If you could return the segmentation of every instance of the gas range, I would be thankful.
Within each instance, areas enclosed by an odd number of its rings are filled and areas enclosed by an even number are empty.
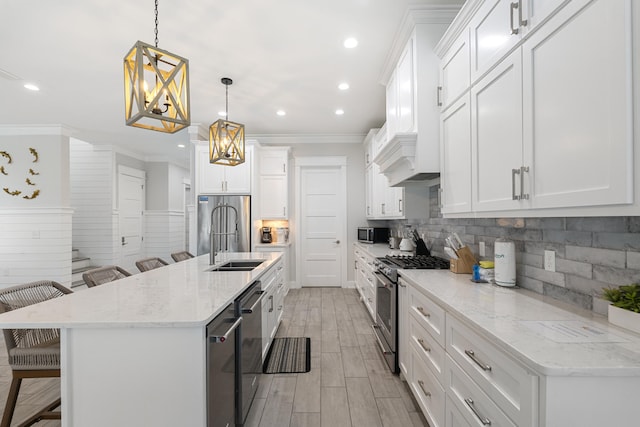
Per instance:
[[[397,283],[397,269],[449,269],[450,265],[449,261],[445,259],[428,255],[418,255],[414,256],[408,255],[388,255],[382,258],[377,258],[377,269],[391,280]]]

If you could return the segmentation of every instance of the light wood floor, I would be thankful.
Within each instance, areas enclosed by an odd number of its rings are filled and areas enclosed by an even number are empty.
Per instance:
[[[244,427],[358,427],[424,427],[428,425],[419,411],[406,386],[397,376],[392,375],[384,363],[371,328],[371,320],[354,289],[308,288],[291,290],[285,300],[285,313],[277,335],[287,337],[311,336],[312,367],[310,373],[264,375],[255,399]],[[17,425],[37,410],[60,395],[60,379],[31,379],[23,382],[12,426]],[[0,410],[4,408],[11,378],[3,338],[0,333]],[[42,421],[37,427],[60,427],[60,421]]]
[[[372,321],[354,289],[315,288],[291,289],[285,300],[285,313],[277,335],[284,337],[311,336],[312,367],[310,373],[264,375],[255,400],[249,413],[245,427],[376,427],[422,427],[428,425],[414,402],[406,385],[399,377],[392,374],[383,360],[371,327]]]

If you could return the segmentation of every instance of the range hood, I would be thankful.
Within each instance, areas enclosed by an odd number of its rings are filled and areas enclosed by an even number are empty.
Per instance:
[[[424,136],[432,140],[421,143],[418,133],[397,133],[382,147],[373,160],[380,168],[380,172],[386,176],[390,186],[404,186],[410,183],[428,181],[440,177],[439,162],[439,145],[438,138],[430,134]]]

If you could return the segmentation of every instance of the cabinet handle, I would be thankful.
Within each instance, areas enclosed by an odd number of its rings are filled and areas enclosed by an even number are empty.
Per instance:
[[[381,206],[381,210],[382,214],[383,214],[387,213],[385,211],[385,203],[382,203]]]
[[[425,396],[430,397],[431,397],[431,393],[425,390],[424,386],[424,382],[422,380],[418,380],[418,383],[421,389]]]
[[[519,175],[521,171],[520,169],[512,169],[512,200],[520,200],[520,196],[518,195],[516,195],[516,186],[515,182],[516,178],[516,174],[518,174]]]
[[[518,3],[514,3],[516,2],[510,4],[510,23],[511,35],[516,35],[520,32],[518,28],[514,28],[514,10],[519,8],[518,7]]]
[[[428,318],[430,318],[431,315],[430,314],[425,312],[423,307],[416,307],[417,311],[425,317]]]
[[[437,89],[437,106],[442,106],[443,104],[441,100],[441,95],[443,88],[442,86],[438,86]]]
[[[286,216],[286,207],[283,207],[283,216],[287,217]]]
[[[398,206],[400,214],[401,213],[403,212],[402,203],[403,202],[402,199],[399,199],[398,202],[399,206]]]
[[[225,181],[221,181],[221,191],[224,192],[225,190]]]
[[[283,173],[286,173],[286,163],[283,163]]]
[[[273,312],[274,310],[274,299],[272,294],[270,297],[269,296],[271,306],[269,310],[269,312]]]
[[[430,353],[431,351],[431,349],[425,345],[425,343],[423,339],[420,338],[416,340],[418,341],[418,342],[425,352]]]
[[[528,24],[528,20],[523,20],[522,18],[523,14],[522,10],[523,12],[522,0],[519,0],[518,3],[519,3],[518,7],[519,11],[519,25],[522,26],[527,26]]]
[[[229,321],[234,321],[233,323],[226,332],[222,335],[210,335],[208,340],[212,343],[222,343],[226,341],[229,337],[232,331],[233,332],[239,326],[242,320],[242,317],[236,319],[232,319]]]
[[[474,414],[483,425],[491,425],[491,420],[482,416],[475,407],[474,402],[471,398],[470,398],[463,399],[467,405],[472,411]]]
[[[492,367],[489,365],[484,363],[478,359],[473,350],[466,350],[465,348],[465,354],[482,369],[485,371],[491,371]]]
[[[520,169],[520,197],[518,198],[527,200],[529,199],[529,195],[528,193],[524,194],[524,174],[525,172],[529,173],[529,167],[527,166],[522,166]]]

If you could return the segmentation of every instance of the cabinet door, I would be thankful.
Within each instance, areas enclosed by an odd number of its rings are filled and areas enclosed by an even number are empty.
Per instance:
[[[469,89],[470,85],[470,58],[469,35],[469,30],[465,29],[459,38],[453,44],[449,50],[442,59],[440,65],[440,75],[439,100],[442,110],[446,110],[453,102]]]
[[[505,210],[523,207],[523,203],[513,199],[513,195],[520,192],[520,174],[513,174],[514,169],[520,170],[522,163],[522,92],[521,57],[520,50],[516,50],[471,89],[472,123],[472,203],[475,211]]]
[[[475,81],[500,61],[503,56],[520,41],[520,32],[518,26],[518,11],[512,9],[512,4],[518,5],[517,1],[507,0],[488,0],[478,10],[470,24],[471,56],[471,81]]]
[[[400,279],[398,285],[398,357],[400,370],[404,374],[405,378],[410,378],[411,376],[409,372],[410,362],[410,350],[408,337],[409,329],[408,287],[407,289],[407,284],[404,280]]]
[[[404,187],[391,187],[387,185],[385,191],[385,217],[390,218],[404,218]],[[388,181],[384,178],[385,183]]]
[[[260,191],[258,196],[260,205],[260,215],[262,219],[288,219],[288,187],[287,176],[269,175],[263,175],[260,179]]]
[[[209,152],[207,147],[197,147],[196,150],[197,169],[196,174],[198,183],[197,188],[198,194],[215,194],[224,193],[225,189],[225,172],[226,166],[209,163]]]
[[[523,45],[524,135],[524,166],[530,166],[530,181],[527,186],[530,190],[533,208],[541,208],[619,204],[632,203],[633,167],[632,159],[633,145],[633,117],[631,1],[583,0],[571,2],[536,32]]]
[[[520,5],[522,11],[518,16],[519,24],[522,32],[525,34],[535,29],[543,23],[551,16],[559,11],[560,8],[568,4],[571,0],[520,0],[519,7]]]
[[[386,118],[387,136],[389,140],[397,133],[398,119],[398,108],[397,85],[397,81],[396,72],[394,71],[386,87]]]
[[[470,212],[472,207],[471,201],[471,119],[470,97],[468,93],[443,114],[441,120],[441,174],[440,178],[441,192],[441,205],[442,213],[451,213]]]
[[[373,189],[374,181],[374,169],[372,165],[366,169],[365,174],[365,190],[366,218],[371,219],[374,217],[373,212],[373,195],[374,187]]]
[[[259,165],[260,175],[286,175],[288,167],[288,150],[260,150],[260,160]]]
[[[245,162],[236,166],[224,166],[225,170],[225,180],[226,182],[225,187],[227,193],[240,194],[251,194],[251,175],[252,151],[248,147],[245,152]]]
[[[410,38],[399,60],[396,73],[397,85],[397,112],[398,118],[396,128],[396,133],[415,132],[414,119],[414,94],[413,51],[414,39]]]

